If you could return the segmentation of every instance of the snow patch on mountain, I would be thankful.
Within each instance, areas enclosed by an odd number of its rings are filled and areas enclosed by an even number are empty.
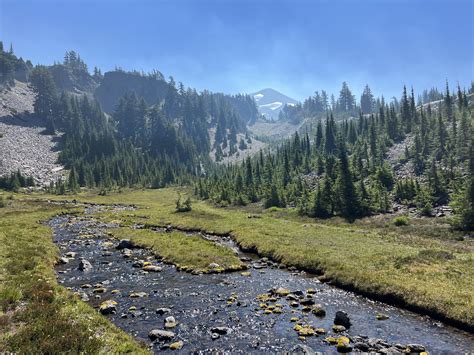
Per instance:
[[[259,107],[265,109],[267,108],[271,110],[276,110],[282,107],[283,105],[283,103],[281,102],[274,102],[269,104],[263,105],[262,105]]]

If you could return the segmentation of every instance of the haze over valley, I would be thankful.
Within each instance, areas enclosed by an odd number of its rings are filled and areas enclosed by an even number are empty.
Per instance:
[[[472,1],[443,1],[262,1],[104,1],[61,2],[50,0],[0,0],[0,351],[11,353],[218,353],[281,354],[352,353],[457,354],[474,352],[473,246],[474,226],[474,96],[472,36]]]

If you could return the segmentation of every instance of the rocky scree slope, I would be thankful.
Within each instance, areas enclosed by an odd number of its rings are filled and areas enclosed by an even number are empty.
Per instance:
[[[45,186],[63,176],[63,167],[57,163],[59,151],[57,146],[59,137],[43,134],[45,127],[44,122],[33,115],[33,106],[35,95],[33,91],[26,83],[15,81],[15,85],[1,90],[0,95],[0,177],[20,170],[23,175],[34,177],[36,186]]]

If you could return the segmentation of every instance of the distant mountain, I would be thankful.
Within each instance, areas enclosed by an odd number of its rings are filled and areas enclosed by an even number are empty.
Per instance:
[[[264,115],[267,119],[272,120],[278,120],[279,113],[283,106],[287,104],[292,105],[296,105],[297,101],[271,88],[267,88],[252,94],[257,104],[260,113]]]

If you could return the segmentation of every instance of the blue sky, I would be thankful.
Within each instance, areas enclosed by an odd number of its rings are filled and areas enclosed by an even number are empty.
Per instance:
[[[473,2],[469,0],[353,0],[337,1],[203,0],[143,1],[97,0],[93,1],[65,0],[0,0],[0,38],[7,46],[12,42],[16,54],[37,63],[48,64],[62,59],[64,52],[72,49],[77,50],[91,68],[96,65],[105,71],[118,67],[148,71],[158,69],[166,76],[172,75],[175,79],[195,88],[230,93],[253,92],[266,87],[271,87],[297,99],[301,99],[322,88],[337,94],[344,79],[357,95],[367,82],[376,95],[399,96],[403,84],[413,85],[416,91],[435,86],[442,87],[447,78],[453,86],[459,81],[462,86],[468,86],[473,78]]]

